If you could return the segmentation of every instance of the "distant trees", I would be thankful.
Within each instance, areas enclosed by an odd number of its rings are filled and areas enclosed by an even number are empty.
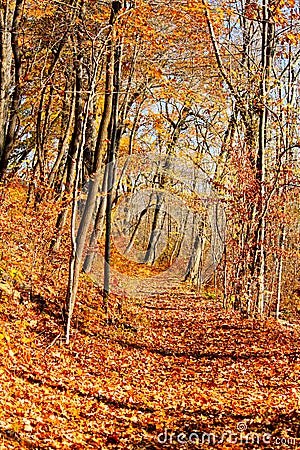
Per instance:
[[[299,32],[299,12],[293,2],[275,2],[271,0],[262,0],[262,2],[241,1],[224,10],[223,22],[224,33],[216,35],[210,16],[210,7],[206,4],[206,11],[209,30],[214,49],[219,71],[224,81],[231,104],[231,116],[223,146],[225,163],[223,183],[229,193],[228,212],[228,219],[233,221],[229,236],[234,247],[231,259],[232,266],[230,289],[235,302],[249,314],[257,311],[262,314],[273,309],[280,296],[283,243],[286,238],[285,216],[282,212],[282,201],[289,203],[295,172],[295,149],[298,145],[298,133],[293,126],[299,121],[296,111],[295,99],[298,88],[299,62],[299,45],[297,37]]]

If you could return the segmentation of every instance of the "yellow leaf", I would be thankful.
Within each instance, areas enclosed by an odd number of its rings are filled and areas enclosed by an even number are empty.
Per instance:
[[[12,295],[13,291],[12,287],[8,284],[6,283],[0,282],[0,291],[2,291],[9,295]]]

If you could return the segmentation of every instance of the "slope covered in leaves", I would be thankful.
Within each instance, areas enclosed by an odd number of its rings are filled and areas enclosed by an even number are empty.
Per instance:
[[[177,441],[181,432],[194,442],[187,445],[193,448],[204,448],[208,444],[201,444],[202,432],[216,436],[215,448],[243,448],[244,444],[240,444],[240,430],[248,428],[248,432],[281,440],[293,438],[299,443],[300,401],[299,390],[299,331],[297,327],[283,327],[272,321],[243,320],[233,313],[225,313],[216,304],[193,293],[174,292],[166,297],[150,298],[144,301],[127,301],[123,306],[127,316],[108,327],[98,313],[96,302],[83,305],[77,319],[77,326],[70,347],[64,346],[60,326],[33,302],[20,303],[18,299],[2,296],[0,322],[1,365],[0,372],[1,405],[0,420],[2,448],[89,449],[150,449],[183,447]],[[251,444],[251,439],[248,448],[261,448],[262,444]],[[264,444],[264,448],[274,448],[274,441]],[[287,448],[285,444],[279,445],[278,441],[275,448]],[[195,432],[200,436],[197,444]]]

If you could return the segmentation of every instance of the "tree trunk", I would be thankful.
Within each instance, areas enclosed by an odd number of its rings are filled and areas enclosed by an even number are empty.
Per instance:
[[[269,79],[272,61],[272,56],[274,41],[274,25],[270,23],[270,17],[269,0],[264,0],[262,5],[263,11],[262,48],[261,52],[262,56],[261,65],[260,108],[259,123],[258,155],[257,160],[257,175],[260,187],[260,194],[259,213],[260,217],[258,233],[258,256],[259,265],[258,274],[258,312],[263,316],[265,305],[265,282],[266,264],[265,249],[266,227],[266,221],[265,217],[266,213],[265,207],[266,203],[266,145],[267,133],[268,111]]]
[[[82,80],[82,55],[78,54],[75,63],[75,88],[76,92],[75,105],[75,119],[73,132],[71,142],[69,147],[67,163],[67,171],[65,189],[63,196],[66,202],[65,206],[58,216],[56,224],[57,233],[51,244],[51,248],[54,252],[58,250],[61,242],[61,235],[67,216],[69,208],[68,201],[68,196],[72,193],[76,174],[76,161],[82,137],[83,117]]]
[[[19,30],[22,7],[23,0],[16,0],[13,4],[13,10],[11,2],[7,1],[5,6],[0,11],[0,37],[1,41],[0,52],[0,143],[0,180],[3,179],[7,168],[10,155],[13,149],[18,129],[18,112],[21,94],[20,89],[21,65],[21,56],[19,44]]]
[[[122,40],[116,44],[114,63],[114,91],[112,101],[112,110],[110,126],[110,133],[111,137],[108,149],[107,161],[108,167],[107,199],[106,204],[105,251],[104,274],[104,288],[103,297],[104,309],[107,314],[108,311],[108,303],[110,288],[110,269],[111,247],[111,230],[112,208],[112,199],[115,176],[115,155],[117,143],[120,139],[117,139],[118,132],[119,98],[121,78],[122,43]],[[117,13],[121,7],[121,2],[114,2],[115,14]]]

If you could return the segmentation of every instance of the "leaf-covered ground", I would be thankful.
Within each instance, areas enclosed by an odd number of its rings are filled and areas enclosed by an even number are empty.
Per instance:
[[[97,299],[82,298],[77,308],[71,344],[65,347],[59,319],[53,312],[54,306],[43,299],[20,299],[2,292],[0,308],[0,350],[1,354],[0,377],[0,449],[141,449],[186,448],[296,448],[300,447],[299,329],[297,325],[283,326],[270,319],[263,321],[255,319],[245,320],[235,313],[225,313],[215,299],[201,298],[199,294],[182,290],[163,296],[138,300],[126,300],[123,305],[123,316],[112,325],[106,325]]]

